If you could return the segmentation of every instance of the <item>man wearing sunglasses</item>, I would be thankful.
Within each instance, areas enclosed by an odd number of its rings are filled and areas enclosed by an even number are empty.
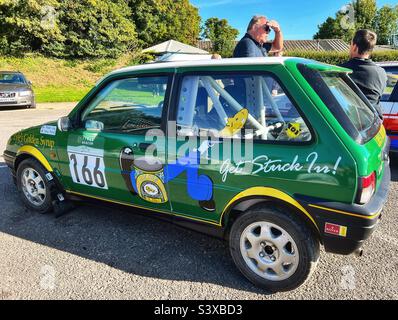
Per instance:
[[[254,16],[251,20],[248,27],[246,35],[242,38],[235,48],[234,53],[234,58],[245,57],[266,57],[270,54],[277,54],[283,50],[283,34],[277,21],[268,21],[266,17],[262,16]],[[267,43],[268,37],[272,29],[275,33],[275,38],[273,43]]]

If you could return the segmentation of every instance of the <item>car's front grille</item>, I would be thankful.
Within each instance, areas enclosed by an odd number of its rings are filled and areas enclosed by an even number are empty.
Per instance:
[[[0,98],[13,98],[17,95],[16,94],[15,92],[0,92]]]

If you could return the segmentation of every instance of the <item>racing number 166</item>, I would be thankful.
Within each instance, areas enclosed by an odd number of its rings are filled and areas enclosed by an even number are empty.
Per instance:
[[[105,176],[104,172],[105,168],[103,158],[101,157],[81,154],[75,153],[69,153],[70,166],[70,170],[73,182],[80,184],[91,186],[104,189],[107,189],[107,185]]]

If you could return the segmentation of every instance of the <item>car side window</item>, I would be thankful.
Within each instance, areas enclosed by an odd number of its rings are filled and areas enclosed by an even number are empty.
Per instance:
[[[382,98],[381,100],[386,102],[390,101],[391,95],[393,93],[394,89],[397,85],[398,81],[398,74],[388,73],[387,74],[387,85],[385,90],[382,96]],[[393,101],[396,102],[398,101]]]
[[[104,87],[91,102],[82,114],[81,119],[82,124],[88,129],[96,129],[101,131],[124,132],[138,132],[161,127],[163,106],[168,87],[169,77],[165,76],[163,77],[140,77],[115,80]]]
[[[177,117],[177,130],[179,136],[193,136],[205,131],[216,131],[220,137],[228,137],[269,141],[281,141],[304,142],[311,140],[311,133],[306,123],[289,97],[276,79],[270,75],[247,74],[225,75],[211,74],[207,75],[190,75],[183,78],[180,90]]]
[[[386,102],[390,102],[388,101],[394,102],[398,102],[398,99],[395,99],[395,97],[392,97],[394,90],[398,85],[398,67],[384,67],[385,70],[387,74],[387,85],[385,91],[384,91],[382,96],[381,101]]]

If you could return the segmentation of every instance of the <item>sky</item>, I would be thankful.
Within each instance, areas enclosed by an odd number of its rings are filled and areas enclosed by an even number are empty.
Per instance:
[[[295,0],[191,0],[192,4],[199,8],[199,12],[202,18],[203,22],[212,17],[216,17],[220,19],[226,18],[230,25],[240,31],[240,37],[244,36],[248,24],[252,16],[257,15],[264,15],[270,19],[276,20],[280,23],[286,39],[293,40],[301,40],[312,39],[314,34],[318,31],[317,26],[325,21],[329,15],[334,17],[335,13],[346,4],[350,2],[349,0],[312,0],[314,1],[303,0],[299,1]],[[377,3],[379,7],[386,5],[396,5],[398,0],[378,0]]]

